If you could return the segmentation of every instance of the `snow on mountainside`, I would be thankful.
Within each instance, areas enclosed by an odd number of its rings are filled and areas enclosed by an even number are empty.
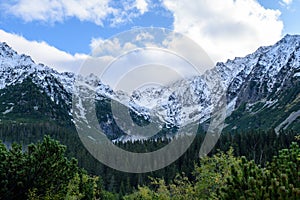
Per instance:
[[[206,80],[212,81],[217,73],[220,78],[221,83],[226,93],[227,97],[228,117],[244,103],[251,107],[251,104],[258,102],[263,102],[264,106],[269,108],[279,102],[274,94],[280,95],[285,90],[293,87],[300,76],[300,36],[294,36],[288,35],[272,46],[264,47],[260,47],[257,51],[242,58],[236,58],[225,63],[217,63],[215,68],[208,71],[202,76],[194,77],[187,80],[181,80],[172,84],[167,87],[155,88],[151,88],[135,91],[131,94],[126,94],[121,91],[113,91],[109,86],[102,84],[98,78],[92,75],[84,78],[75,75],[71,73],[60,73],[42,64],[35,64],[29,56],[23,55],[19,55],[5,43],[0,43],[0,90],[14,84],[22,83],[25,78],[31,76],[33,82],[45,91],[54,103],[59,104],[63,102],[69,106],[69,112],[71,111],[72,101],[72,96],[75,80],[77,78],[89,85],[95,85],[97,94],[96,99],[101,100],[103,97],[117,101],[128,107],[138,115],[148,119],[154,117],[170,126],[181,126],[195,121],[202,122],[209,119],[213,103],[211,97],[214,92],[214,88],[210,88]],[[86,108],[81,107],[80,115],[83,119],[88,111]]]
[[[154,115],[164,122],[171,126],[173,125],[178,126],[186,125],[186,124],[197,121],[202,122],[206,120],[210,117],[211,109],[211,97],[210,99],[211,92],[202,77],[198,76],[193,78],[176,82],[167,87],[153,89],[149,89],[142,91],[135,91],[131,98],[130,105],[131,108],[139,113]]]
[[[295,36],[287,35],[273,46],[260,48],[254,53],[250,55],[254,58],[246,62],[245,58],[238,58],[229,62],[237,67],[242,66],[240,70],[230,83],[228,87],[228,101],[234,104],[235,109],[228,118],[227,122],[228,126],[228,130],[232,129],[247,130],[260,128],[261,129],[268,129],[273,128],[278,131],[279,127],[290,128],[298,128],[299,118],[292,117],[293,121],[288,120],[288,126],[282,126],[282,123],[287,120],[291,113],[300,111],[299,95],[300,91],[299,84],[300,80],[297,75],[300,70],[300,36]]]
[[[225,63],[217,63],[215,68],[207,72],[203,75],[208,77],[212,73],[217,73],[220,77],[223,86],[227,92],[228,116],[239,106],[244,102],[248,102],[252,103],[261,100],[271,94],[273,90],[279,91],[285,89],[284,86],[288,85],[292,77],[297,77],[300,63],[300,53],[299,49],[300,43],[300,36],[294,36],[288,35],[272,46],[264,47],[260,47],[257,51],[242,58],[236,58],[233,60],[229,60]],[[211,110],[210,96],[214,91],[208,89],[203,81],[202,77],[196,77],[190,80],[180,81],[169,88],[162,88],[151,91],[147,90],[143,92],[135,92],[133,100],[130,105],[137,110],[151,112],[147,108],[153,106],[153,101],[155,105],[153,109],[157,111],[158,115],[165,117],[164,121],[178,125],[188,123],[200,119],[200,123],[209,118],[209,114]],[[177,94],[167,92],[172,91],[172,87],[179,91],[186,91],[184,100],[186,102],[179,102],[180,106],[175,103],[178,99],[163,101],[166,97]],[[172,105],[177,105],[173,109],[169,110]],[[266,103],[275,102],[275,100],[266,102]],[[150,101],[152,104],[148,105]],[[213,75],[210,79],[213,79]],[[179,112],[181,116],[177,114]]]
[[[239,106],[243,102],[248,101],[252,103],[267,97],[274,90],[279,91],[285,87],[292,78],[300,69],[300,36],[292,36],[288,35],[272,46],[260,48],[254,53],[244,58],[238,58],[233,61],[228,61],[224,66],[228,66],[232,65],[243,70],[236,71],[234,76],[228,87],[229,100],[236,99]]]
[[[35,64],[33,60],[30,57],[23,54],[19,55],[10,47],[5,43],[0,43],[0,90],[8,86],[23,82],[28,76],[32,76],[33,82],[43,88],[52,101],[56,102],[57,104],[61,103],[60,101],[62,100],[66,102],[71,99],[66,94],[71,94],[74,80],[74,74],[70,73],[59,73],[51,68],[43,65],[44,64]]]
[[[65,103],[71,107],[71,97],[73,92],[73,88],[76,76],[75,74],[68,72],[60,73],[53,69],[49,67],[42,64],[37,64],[28,56],[24,54],[20,55],[5,43],[0,43],[0,90],[8,86],[23,82],[27,77],[31,77],[33,82],[44,90],[54,103],[58,104],[61,103]],[[99,83],[98,91],[101,92],[109,91],[108,86]],[[93,77],[92,75],[85,78],[85,81],[91,84],[91,82],[97,80],[97,77]]]

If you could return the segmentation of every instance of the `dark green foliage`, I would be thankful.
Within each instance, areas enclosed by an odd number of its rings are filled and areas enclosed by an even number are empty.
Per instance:
[[[73,185],[77,184],[78,188],[78,194],[81,194],[82,198],[92,199],[94,190],[93,179],[87,176],[85,172],[78,167],[76,159],[67,159],[65,156],[66,147],[62,145],[58,142],[46,136],[42,142],[35,144],[28,145],[27,151],[22,151],[22,146],[14,143],[9,151],[1,142],[0,146],[0,199],[25,199],[30,196],[30,197],[41,198],[49,196],[54,196],[58,199],[63,199],[68,194],[73,192]]]
[[[300,149],[297,143],[293,143],[290,148],[279,151],[279,155],[274,157],[272,161],[268,164],[266,168],[262,168],[258,166],[252,161],[247,161],[246,158],[242,158],[242,161],[238,167],[232,165],[232,173],[231,177],[228,177],[226,185],[221,190],[220,195],[221,199],[300,199],[300,162],[299,158],[300,154]]]
[[[185,154],[172,164],[160,170],[143,174],[135,174],[120,172],[112,169],[102,164],[93,157],[83,146],[76,132],[72,127],[68,128],[62,128],[54,124],[49,123],[29,124],[6,124],[0,125],[0,137],[6,145],[11,146],[12,142],[18,142],[25,146],[33,142],[37,142],[42,140],[45,134],[49,134],[53,138],[60,141],[68,147],[66,151],[68,158],[75,157],[78,161],[78,165],[87,170],[89,174],[101,176],[104,189],[111,191],[120,192],[124,194],[128,194],[139,185],[150,184],[151,180],[147,177],[162,178],[169,184],[175,178],[176,174],[184,172],[190,180],[194,180],[193,171],[195,162],[199,164],[199,150],[205,134],[201,134],[197,135],[194,141]],[[246,133],[226,133],[221,136],[215,148],[211,153],[212,156],[217,153],[216,148],[224,152],[229,150],[231,146],[234,148],[234,155],[239,156],[246,156],[248,160],[254,159],[257,164],[264,165],[271,160],[272,156],[277,155],[278,150],[289,146],[294,139],[296,132],[290,131],[282,132],[278,135],[271,131],[253,131]],[[160,148],[168,144],[168,140],[156,139],[158,140],[139,141],[115,144],[122,148],[134,152],[150,152]]]
[[[0,115],[1,123],[8,121],[11,122],[33,123],[44,122],[54,122],[61,125],[70,125],[71,122],[67,106],[61,98],[60,101],[56,102],[51,101],[50,97],[40,88],[32,82],[32,78],[28,77],[21,83],[9,86],[5,88],[0,91]]]
[[[279,155],[274,157],[272,161],[268,164],[266,168],[262,168],[253,161],[249,161],[244,157],[234,157],[231,150],[225,154],[220,152],[211,157],[205,157],[201,159],[200,165],[196,165],[194,172],[194,181],[189,180],[184,174],[175,178],[167,185],[163,179],[153,179],[151,187],[147,186],[139,187],[137,191],[123,198],[129,200],[147,199],[152,200],[161,199],[165,200],[172,199],[176,200],[195,199],[224,199],[233,200],[237,199],[254,200],[267,199],[271,200],[275,199],[294,200],[300,199],[300,175],[299,171],[300,165],[300,146],[294,142],[289,149],[284,149],[279,152]]]
[[[251,104],[248,102],[244,102],[240,104],[237,108],[224,122],[229,125],[224,130],[228,132],[234,131],[243,132],[247,132],[255,130],[268,130],[276,128],[282,122],[289,117],[291,113],[300,110],[300,83],[297,81],[292,82],[291,87],[287,88],[279,93],[274,93],[269,96],[268,99],[263,99],[260,101],[255,101],[255,103]],[[287,128],[289,129],[298,130],[300,127],[300,122],[299,124],[300,117],[299,117],[291,123]],[[270,105],[266,104],[269,100]]]
[[[294,142],[288,150],[287,148],[296,134],[291,131],[277,135],[271,132],[255,132],[240,134],[224,134],[216,146],[226,152],[232,145],[239,150],[224,153],[214,150],[209,157],[204,157],[199,162],[198,151],[204,136],[198,135],[190,149],[177,161],[164,169],[144,174],[131,174],[119,172],[103,166],[99,172],[103,178],[89,176],[77,166],[77,162],[73,159],[67,159],[65,155],[66,147],[46,136],[43,141],[25,148],[16,144],[12,144],[9,150],[0,142],[0,199],[45,199],[93,199],[97,198],[104,199],[120,199],[124,194],[126,199],[245,199],[298,199],[300,183],[299,171],[300,153],[300,147]],[[125,149],[136,151],[151,151],[169,141],[153,141],[118,144]],[[68,143],[70,147],[78,144],[71,133],[67,137],[66,133],[55,136]],[[256,160],[258,152],[263,152],[264,162],[264,169],[248,158]],[[86,154],[76,146],[71,148],[81,160]],[[89,160],[81,163],[89,167],[91,171],[98,165]],[[27,129],[23,127],[24,135],[18,136],[23,142],[28,130],[35,130],[31,127]],[[139,188],[137,192],[130,194],[135,188]],[[234,156],[244,154],[247,158]],[[52,134],[55,134],[55,129],[52,125]],[[277,154],[278,148],[285,148]],[[107,189],[115,193],[104,191]],[[151,185],[141,187],[138,185]],[[158,177],[153,179],[148,177]],[[2,137],[5,138],[2,132]],[[271,160],[274,155],[277,155]]]

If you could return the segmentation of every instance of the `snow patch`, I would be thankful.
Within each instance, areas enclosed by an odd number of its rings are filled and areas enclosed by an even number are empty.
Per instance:
[[[12,111],[14,107],[12,105],[12,107],[1,113],[5,114],[4,115],[9,113],[12,112]]]
[[[236,103],[237,99],[237,97],[235,97],[232,101],[228,103],[227,107],[226,114],[227,117],[231,115],[235,108]]]
[[[280,124],[274,129],[277,134],[282,128],[284,130],[288,128],[288,126],[300,116],[300,110],[296,111],[298,112],[292,112],[289,116],[288,118],[287,118]]]
[[[140,136],[132,135],[125,135],[127,136],[122,136],[119,138],[111,141],[114,143],[122,142],[123,143],[132,142],[139,141],[143,141],[148,139],[150,138]]]
[[[294,74],[293,77],[299,77],[300,76],[300,72],[298,72]]]

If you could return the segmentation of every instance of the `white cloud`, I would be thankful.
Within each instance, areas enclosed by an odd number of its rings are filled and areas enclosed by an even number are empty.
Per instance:
[[[174,16],[174,30],[187,35],[198,43],[208,54],[214,61],[224,61],[229,58],[233,58],[236,56],[243,56],[255,50],[260,46],[265,45],[269,45],[274,43],[282,37],[283,23],[279,19],[280,11],[276,10],[266,9],[259,4],[256,0],[170,0],[163,0],[164,6],[172,12]]]
[[[7,3],[2,3],[1,6],[3,11],[23,19],[23,20],[27,22],[36,21],[42,21],[48,23],[62,22],[69,18],[73,17],[77,18],[81,21],[89,21],[101,26],[103,26],[103,22],[108,19],[111,23],[112,26],[132,20],[132,19],[141,15],[148,11],[148,3],[144,0],[128,1],[130,2],[122,1],[117,4],[111,0],[17,0]],[[112,4],[115,3],[115,6]]]
[[[161,80],[160,84],[164,85],[175,81],[183,77],[187,78],[201,74],[210,67],[213,67],[213,63],[207,58],[207,56],[200,47],[190,39],[179,34],[175,34],[164,29],[148,28],[144,29],[135,29],[121,34],[109,40],[97,39],[93,39],[90,46],[94,57],[102,57],[106,56],[111,58],[108,62],[105,68],[92,64],[93,69],[87,67],[87,71],[99,74],[106,75],[101,78],[104,83],[115,87],[118,82],[129,75],[129,79],[121,84],[121,88],[130,93],[132,85],[135,81],[139,80],[139,83],[151,79],[156,83]]]
[[[139,11],[140,9],[141,14],[143,14],[148,11],[148,5],[147,1],[143,0],[136,0],[136,7]]]
[[[136,18],[142,15],[146,12],[148,12],[148,4],[146,0],[131,0],[127,1],[117,1],[118,3],[119,8],[117,10],[111,20],[111,26],[116,26],[116,25],[128,22],[132,22],[132,19]],[[114,2],[113,0],[111,1]]]
[[[280,39],[283,27],[283,23],[279,20],[280,12],[277,10],[265,9],[255,0],[163,0],[164,6],[174,14],[174,30],[188,36],[199,44],[208,54],[215,61],[224,61],[229,58],[237,56],[243,56],[253,51],[260,46],[265,45],[270,45]],[[6,4],[7,12],[17,16],[27,21],[31,21],[36,20],[48,22],[64,21],[69,17],[75,17],[83,21],[91,21],[99,25],[110,16],[112,21],[112,25],[125,22],[148,11],[148,0],[142,0],[122,1],[118,7],[111,3],[112,0],[102,0],[104,1],[92,0],[88,1],[82,0],[15,0],[14,3]],[[22,37],[17,35],[4,32],[0,30],[0,40],[5,41],[15,49],[21,53],[29,54],[37,62],[44,63],[61,71],[76,71],[87,55],[79,54],[72,55],[49,45],[45,42],[29,41]],[[136,48],[135,43],[128,42],[124,44],[117,40],[107,42],[101,39],[92,39],[90,46],[94,55],[117,57],[120,53],[124,53],[124,49],[129,51]],[[185,52],[195,59],[199,57],[197,53],[191,50],[179,40],[174,41],[169,41],[168,47],[174,50],[181,49],[181,52]],[[149,41],[149,46],[157,46],[153,40],[155,36],[144,33],[136,36],[136,42],[141,40],[145,41]]]
[[[32,21],[36,20],[40,21],[51,22],[51,23],[59,21],[60,22],[64,20],[69,17],[76,17],[82,21],[91,21],[99,25],[102,25],[103,21],[107,16],[118,11],[109,6],[109,0],[88,0],[90,1],[82,0],[27,0],[20,0],[13,4],[6,4],[7,12],[8,12],[27,21]]]
[[[118,38],[116,38],[109,40],[104,40],[100,38],[95,39],[94,37],[91,42],[90,46],[92,53],[93,56],[96,57],[108,56],[117,57],[129,51],[133,50],[138,47],[137,46],[130,42],[127,42],[123,44],[121,44]]]
[[[137,41],[138,41],[153,40],[154,38],[154,36],[148,32],[143,32],[139,34],[138,34],[135,39]]]
[[[292,0],[282,0],[283,3],[287,5],[289,5],[294,1]]]
[[[290,7],[293,2],[293,0],[283,0],[279,1],[279,4],[283,7],[288,8],[286,9],[290,9]]]
[[[0,42],[5,42],[20,54],[25,54],[31,56],[33,60],[37,63],[42,63],[59,71],[69,71],[76,72],[80,67],[82,63],[88,56],[84,54],[78,54],[72,55],[56,48],[50,45],[45,42],[30,41],[21,36],[14,34],[6,32],[0,29]]]

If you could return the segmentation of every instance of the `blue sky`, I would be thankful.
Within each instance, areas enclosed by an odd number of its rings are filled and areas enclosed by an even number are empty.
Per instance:
[[[0,0],[0,42],[6,42],[19,52],[31,55],[36,62],[41,62],[51,66],[61,71],[75,71],[72,67],[76,68],[93,49],[97,41],[102,41],[124,31],[137,27],[164,27],[179,32],[188,36],[204,48],[215,62],[246,55],[262,45],[270,45],[274,43],[286,34],[300,34],[300,27],[298,21],[300,17],[300,0],[277,0],[273,1],[267,0],[184,0],[129,0],[125,1],[105,0],[18,0],[12,1]]]
[[[295,0],[291,1],[292,0],[282,1],[277,1],[259,0],[258,2],[266,8],[275,9],[281,10],[281,14],[280,18],[284,23],[284,27],[283,34],[300,34],[300,27],[298,22],[297,22],[300,17],[300,2],[299,0]]]
[[[111,23],[112,18],[110,16],[103,21],[103,25],[98,25],[91,21],[82,21],[75,17],[67,17],[64,21],[50,22],[38,20],[33,20],[28,22],[21,18],[8,13],[2,12],[1,17],[0,28],[8,32],[16,33],[25,37],[26,39],[31,40],[44,41],[60,49],[73,54],[76,53],[90,53],[89,42],[90,44],[92,38],[101,38],[106,39],[123,31],[128,30],[134,27],[150,27],[148,26],[163,27],[172,29],[173,18],[172,13],[160,6],[161,7],[151,8],[154,9],[140,16],[113,26]]]

